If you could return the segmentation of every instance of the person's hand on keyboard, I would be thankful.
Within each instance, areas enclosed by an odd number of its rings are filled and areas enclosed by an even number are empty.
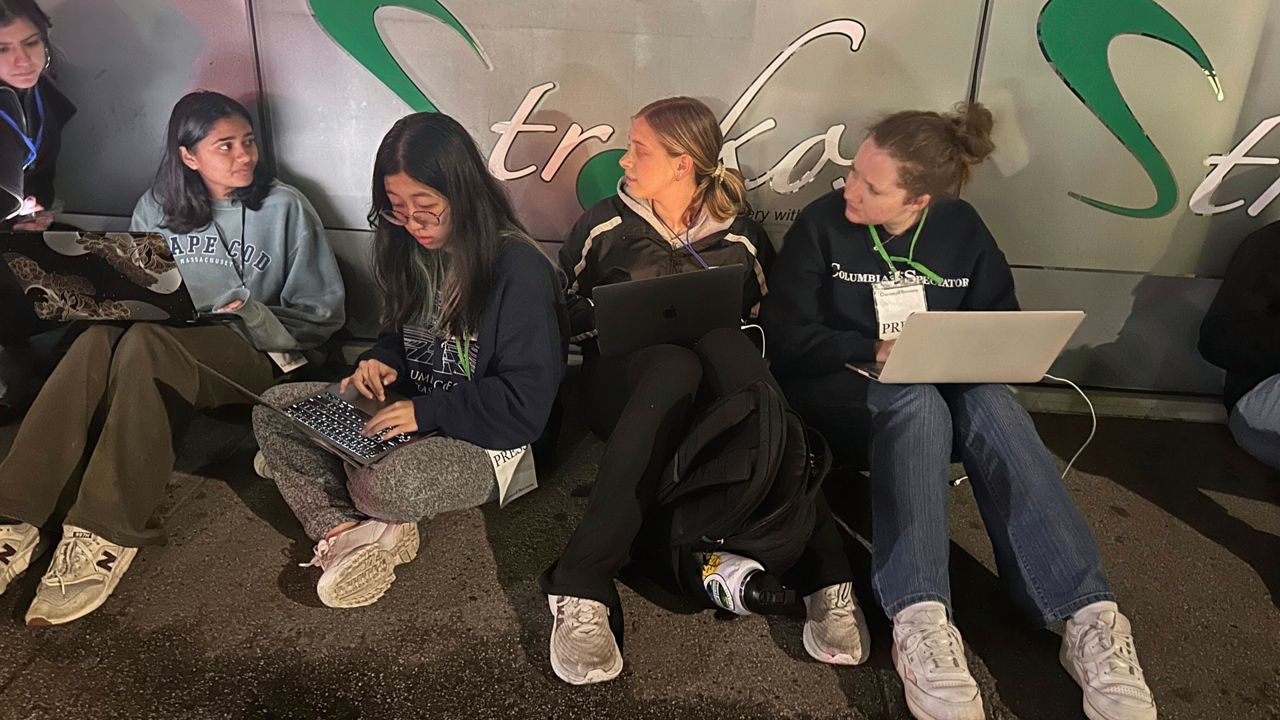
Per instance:
[[[412,401],[404,400],[392,404],[382,409],[371,418],[362,431],[362,435],[366,437],[377,437],[379,440],[403,434],[415,433],[418,429],[414,407]]]
[[[340,382],[340,392],[345,392],[348,386],[354,386],[364,397],[381,401],[385,400],[385,386],[395,383],[397,376],[397,372],[386,364],[374,359],[360,361],[354,373]]]

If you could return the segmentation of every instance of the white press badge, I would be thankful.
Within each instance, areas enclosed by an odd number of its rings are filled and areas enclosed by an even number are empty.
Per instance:
[[[926,206],[917,224],[916,230],[912,237],[907,257],[889,256],[874,225],[867,226],[876,250],[884,261],[891,274],[890,278],[871,285],[877,321],[877,335],[880,340],[895,340],[901,333],[906,320],[911,314],[928,310],[923,278],[916,276],[909,280],[904,280],[894,264],[895,260],[908,265],[926,277],[937,281],[937,276],[914,260],[915,247],[928,216],[928,210]]]
[[[492,462],[497,480],[499,492],[499,508],[504,507],[512,501],[531,491],[537,487],[537,474],[531,446],[526,445],[519,448],[503,451],[485,450]]]
[[[878,338],[882,340],[894,339],[898,337],[906,320],[911,314],[928,310],[924,285],[918,281],[905,281],[900,278],[882,281],[872,285],[872,289],[877,321]]]

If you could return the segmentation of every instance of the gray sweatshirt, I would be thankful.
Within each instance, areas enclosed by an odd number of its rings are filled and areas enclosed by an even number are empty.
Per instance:
[[[258,211],[247,210],[238,200],[213,200],[213,221],[208,227],[177,236],[163,226],[164,212],[151,191],[146,192],[134,209],[131,224],[132,231],[162,233],[167,237],[178,268],[198,310],[211,312],[237,299],[245,302],[237,312],[247,339],[260,351],[275,352],[312,349],[325,341],[345,323],[345,292],[337,262],[324,234],[323,226],[312,206],[298,190],[277,180]]]

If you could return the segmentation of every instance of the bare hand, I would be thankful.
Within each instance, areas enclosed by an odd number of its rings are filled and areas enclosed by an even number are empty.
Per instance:
[[[244,303],[242,300],[235,300],[230,303],[216,310],[217,313],[224,313],[233,312],[243,307]]]
[[[360,362],[352,375],[342,380],[340,384],[340,392],[345,392],[349,386],[354,386],[364,397],[381,401],[385,400],[385,394],[384,387],[395,383],[398,376],[396,371],[380,361],[373,359],[368,359]]]
[[[28,197],[24,203],[23,212],[18,216],[25,219],[14,223],[13,228],[18,231],[28,231],[41,232],[49,228],[53,220],[53,213],[47,210],[32,197]]]
[[[886,362],[896,342],[896,339],[878,341],[875,345],[875,362],[882,364]]]
[[[367,437],[379,436],[383,438],[416,432],[418,428],[414,407],[412,402],[408,400],[402,400],[387,406],[374,415],[364,428],[362,434]]]

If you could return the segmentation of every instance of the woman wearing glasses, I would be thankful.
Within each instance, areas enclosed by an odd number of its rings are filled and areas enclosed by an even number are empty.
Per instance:
[[[211,91],[185,95],[172,110],[164,156],[151,189],[137,202],[131,229],[162,234],[197,309],[225,314],[226,323],[181,328],[149,323],[92,325],[79,335],[36,398],[0,468],[0,523],[0,540],[0,591],[40,553],[40,529],[60,520],[63,534],[26,617],[30,625],[57,625],[93,612],[110,596],[142,545],[162,543],[165,531],[155,516],[173,467],[175,446],[193,409],[247,403],[246,396],[226,379],[260,393],[343,326],[345,294],[338,267],[313,208],[297,190],[277,181],[260,157],[248,111],[235,100]]]
[[[369,219],[375,230],[371,257],[385,331],[340,386],[383,401],[389,388],[408,398],[385,406],[362,429],[366,437],[429,434],[390,453],[372,465],[357,469],[317,446],[270,409],[255,408],[254,425],[269,471],[310,538],[317,542],[311,565],[323,569],[316,588],[322,603],[332,607],[355,607],[375,603],[392,584],[395,566],[413,560],[419,546],[418,521],[448,511],[474,507],[493,500],[510,501],[519,490],[510,476],[545,428],[564,370],[567,332],[559,279],[553,264],[527,234],[467,132],[455,120],[438,113],[418,113],[399,120],[384,138],[375,158]],[[283,406],[324,389],[323,383],[300,383],[274,387],[265,398]]]

